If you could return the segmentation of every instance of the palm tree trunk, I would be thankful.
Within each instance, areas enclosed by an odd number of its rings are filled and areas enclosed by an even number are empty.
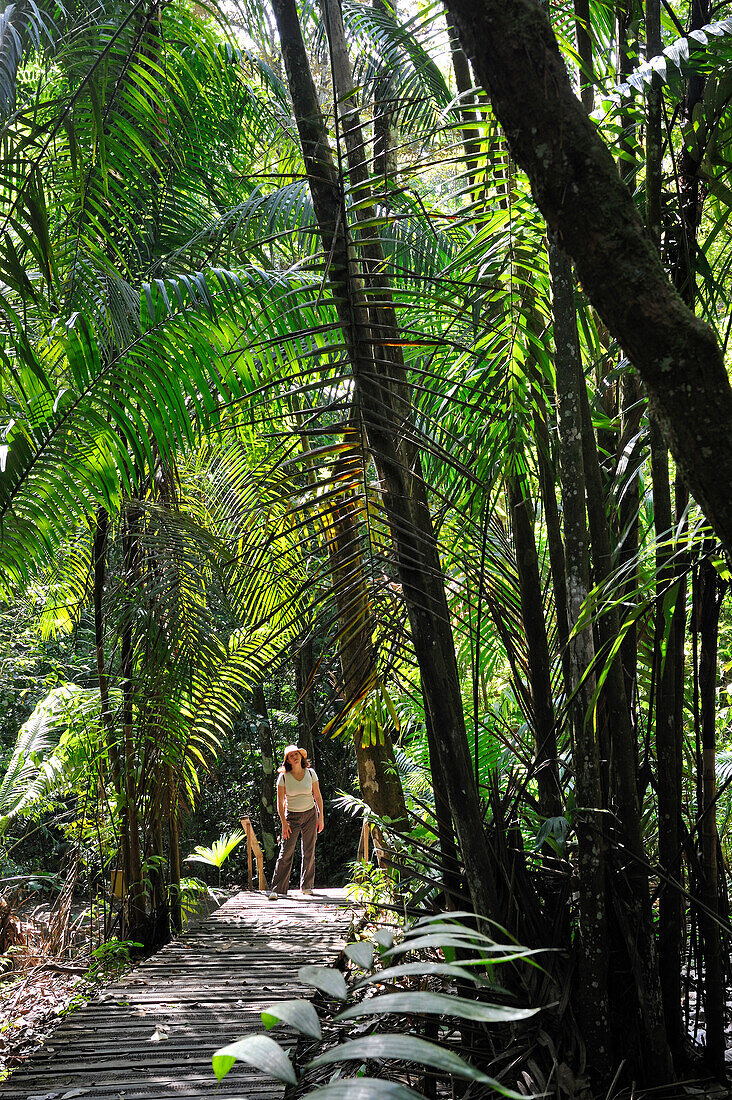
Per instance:
[[[133,725],[134,670],[134,639],[132,610],[134,606],[137,577],[139,542],[139,511],[129,505],[126,516],[126,528],[123,541],[124,575],[128,596],[128,606],[122,629],[120,653],[120,670],[122,682],[123,792],[122,830],[124,835],[123,850],[126,855],[125,879],[128,902],[128,917],[127,938],[145,943],[147,935],[139,820],[138,815],[136,770],[137,758]]]
[[[255,712],[256,731],[262,768],[262,785],[260,791],[260,824],[263,854],[269,866],[277,855],[278,843],[275,831],[277,817],[276,812],[276,781],[275,777],[276,765],[274,740],[263,686],[260,681],[253,687],[253,704]]]
[[[181,894],[181,867],[178,822],[178,790],[172,766],[168,765],[167,771],[168,827],[169,867],[170,891],[170,911],[171,925],[176,933],[182,931],[183,922],[182,917]]]
[[[591,30],[591,17],[589,0],[574,0],[575,26],[575,35],[578,55],[580,62],[580,86],[581,98],[583,105],[588,112],[592,111],[594,103],[593,68],[593,52]]]
[[[617,803],[617,815],[632,857],[626,872],[631,895],[629,901],[633,915],[632,938],[626,945],[633,967],[641,1021],[643,1046],[650,1073],[661,1072],[670,1073],[670,1051],[666,1036],[660,976],[652,927],[641,814],[637,783],[637,748],[619,652],[608,664],[604,690],[609,720],[611,755],[609,775]],[[580,396],[583,412],[583,459],[586,478],[588,513],[593,552],[592,559],[596,585],[601,585],[609,579],[612,566],[610,535],[603,497],[599,461],[584,378],[580,379]],[[603,650],[607,654],[620,634],[620,625],[617,609],[613,604],[600,613],[597,630]]]
[[[299,744],[305,748],[311,760],[315,761],[315,754],[317,722],[316,710],[313,698],[313,685],[312,681],[315,665],[312,637],[308,636],[297,644],[294,656],[295,688],[298,698],[298,716]]]
[[[480,137],[477,125],[479,116],[473,91],[474,84],[468,59],[462,48],[456,27],[449,11],[445,12],[454,76],[457,91],[460,97],[460,114],[462,121],[461,131],[469,185],[472,193],[475,185],[480,147]]]
[[[435,812],[441,859],[441,871],[445,909],[457,910],[461,908],[461,879],[459,858],[448,800],[442,785],[438,761],[437,737],[428,707],[425,707],[425,722],[434,797]]]
[[[577,810],[575,815],[579,850],[580,929],[582,938],[578,987],[582,1025],[592,1069],[601,1082],[610,1074],[609,1020],[605,859],[601,813],[602,805],[599,751],[592,718],[594,646],[591,626],[575,629],[589,590],[588,541],[585,512],[585,480],[582,447],[582,414],[579,385],[584,384],[577,353],[573,281],[570,263],[553,242],[549,249],[558,405],[558,425],[568,599],[569,627],[574,631],[569,645],[572,686],[573,748]]]
[[[496,896],[495,882],[472,773],[457,666],[443,578],[421,468],[416,450],[399,333],[386,290],[374,274],[370,284],[382,303],[369,309],[366,288],[353,277],[340,188],[302,37],[294,0],[274,0],[273,4],[310,187],[324,248],[330,258],[329,273],[353,369],[359,405],[382,484],[385,509],[396,551],[398,571],[409,616],[413,642],[435,728],[441,731],[437,742],[439,762],[476,911],[489,915],[494,911]],[[365,164],[360,126],[353,117],[346,123],[346,136],[351,145],[350,173],[352,187],[360,188],[363,196]],[[347,56],[339,45],[332,58],[340,78],[352,82]],[[328,4],[328,22],[343,37],[340,13],[335,4]],[[363,249],[368,263],[377,250]],[[340,83],[339,99],[349,102]]]
[[[667,622],[665,611],[669,598],[677,605],[679,582],[673,560],[673,549],[670,545],[673,529],[667,450],[656,421],[651,419],[651,464],[653,491],[655,532],[657,541],[656,568],[659,593],[656,603],[656,643],[654,650],[656,677],[655,733],[657,766],[658,840],[659,863],[673,881],[662,885],[659,900],[659,951],[666,1030],[671,1048],[679,1051],[682,1033],[681,1008],[681,957],[683,938],[683,900],[673,883],[681,880],[680,814],[681,810],[681,736],[676,727],[676,667],[680,657],[677,651],[677,632]]]
[[[521,611],[528,652],[528,665],[535,731],[535,756],[534,767],[537,783],[540,815],[545,818],[560,817],[563,811],[558,768],[557,736],[551,684],[551,663],[547,638],[541,582],[530,504],[518,475],[510,474],[507,479],[507,492],[513,530],[519,580]]]
[[[633,601],[638,585],[638,561],[640,494],[639,460],[640,446],[638,442],[641,417],[645,406],[636,372],[625,371],[621,380],[621,397],[620,402],[621,428],[617,454],[617,465],[622,481],[622,493],[618,507],[619,517],[618,528],[617,567],[623,578],[621,591],[626,607]],[[627,623],[620,650],[626,694],[633,724],[637,728],[637,697],[638,633],[636,622]],[[624,472],[630,466],[630,475]]]
[[[534,435],[536,446],[540,490],[546,527],[555,610],[557,634],[561,656],[564,687],[567,699],[571,696],[571,678],[569,654],[569,627],[565,556],[561,528],[561,522],[557,498],[557,472],[553,463],[551,443],[547,422],[546,404],[542,391],[532,385],[532,397],[535,405],[534,420]]]
[[[700,573],[701,594],[699,611],[701,647],[699,681],[701,709],[703,776],[703,804],[701,810],[701,839],[703,878],[702,893],[705,909],[701,922],[704,945],[704,998],[706,1041],[706,1061],[711,1072],[722,1072],[724,1068],[725,1040],[724,1024],[725,1000],[725,987],[723,979],[718,897],[718,838],[716,822],[716,715],[718,637],[721,601],[727,587],[707,556],[702,563]]]
[[[398,140],[398,133],[394,118],[393,105],[382,97],[382,87],[377,85],[374,101],[373,136],[373,174],[383,182],[384,189],[397,182],[398,160],[397,148]],[[373,10],[387,15],[390,10],[384,0],[372,0]]]

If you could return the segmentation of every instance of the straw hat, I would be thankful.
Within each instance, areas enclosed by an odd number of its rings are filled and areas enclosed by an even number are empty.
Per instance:
[[[308,762],[307,751],[296,744],[291,744],[286,746],[283,753],[282,763],[279,770],[282,771],[287,771],[286,764],[288,755],[293,752],[299,752],[302,758],[303,767],[308,767]]]

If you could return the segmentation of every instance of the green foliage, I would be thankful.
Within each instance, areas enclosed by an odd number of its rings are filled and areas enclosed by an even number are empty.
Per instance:
[[[197,862],[215,867],[220,870],[223,864],[236,847],[245,839],[245,835],[242,831],[237,829],[230,834],[219,838],[209,847],[198,845],[190,856],[186,857],[187,862]]]
[[[500,945],[484,934],[463,926],[454,915],[441,914],[421,919],[405,929],[403,941],[396,947],[384,947],[378,935],[367,957],[364,942],[349,945],[345,952],[355,961],[362,959],[365,975],[348,990],[340,972],[329,968],[306,966],[299,970],[299,979],[338,1001],[356,1000],[335,1018],[342,1021],[397,1011],[412,1019],[430,1015],[468,1018],[483,1022],[517,1023],[534,1016],[537,1011],[492,1001],[490,971],[508,959],[529,959],[533,953],[510,945]],[[470,1063],[445,1043],[428,1041],[410,1031],[400,1035],[384,1032],[349,1040],[341,1031],[338,1044],[308,1062],[305,1069],[351,1062],[364,1063],[371,1059],[426,1066],[454,1077],[476,1082],[502,1096],[517,1098],[521,1095]],[[291,1084],[298,1082],[294,1066],[278,1043],[261,1035],[252,1035],[219,1049],[213,1057],[213,1070],[220,1081],[238,1061],[244,1061],[276,1079]],[[373,985],[380,986],[398,974],[426,978],[444,975],[448,981],[455,976],[475,988],[475,999],[469,1000],[451,993],[430,993],[413,990],[358,1000],[355,995]],[[271,1005],[261,1013],[265,1027],[270,1028],[281,1020],[307,1036],[319,1037],[320,1029],[315,1011],[307,1001],[287,1001]],[[381,969],[373,967],[375,945],[386,959],[394,955],[418,953],[426,946],[449,946],[454,940],[460,944],[466,962],[461,966],[445,966],[421,959],[403,966]],[[359,1075],[356,1079],[319,1087],[318,1093],[335,1089],[346,1098],[363,1095],[379,1100],[389,1100],[396,1087],[405,1100],[420,1095],[413,1090],[388,1081]],[[391,943],[391,934],[384,942]]]
[[[81,773],[97,766],[95,742],[98,736],[99,710],[99,694],[94,689],[83,689],[73,684],[63,684],[41,701],[19,732],[17,742],[0,782],[0,836],[4,833],[15,818],[39,815],[70,789]]]
[[[350,879],[346,886],[346,895],[354,904],[364,909],[368,919],[376,919],[385,905],[390,904],[393,899],[394,883],[392,877],[384,870],[363,859],[354,861],[350,865]]]
[[[112,938],[91,951],[92,962],[86,974],[87,978],[94,982],[103,980],[107,981],[118,978],[123,973],[132,966],[132,952],[141,949],[143,945],[132,941],[122,941],[113,936]]]

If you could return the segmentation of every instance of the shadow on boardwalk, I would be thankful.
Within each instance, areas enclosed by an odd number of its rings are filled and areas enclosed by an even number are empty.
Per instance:
[[[263,894],[241,892],[192,931],[176,939],[106,991],[102,997],[69,1017],[36,1055],[32,1056],[0,1089],[1,1100],[105,1100],[204,1096],[215,1090],[217,1097],[238,1096],[276,1100],[283,1095],[285,1087],[239,1062],[217,1088],[210,1057],[218,1047],[262,1028],[260,1011],[274,1001],[313,994],[298,981],[297,970],[303,963],[332,964],[345,944],[353,916],[341,891],[321,890],[309,899],[295,895],[270,903]]]

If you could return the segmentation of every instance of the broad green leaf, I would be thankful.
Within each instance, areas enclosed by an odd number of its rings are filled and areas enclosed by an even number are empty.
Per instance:
[[[444,1015],[490,1023],[503,1023],[530,1018],[537,1013],[539,1009],[527,1009],[492,1004],[467,999],[442,993],[416,991],[387,994],[371,998],[340,1013],[335,1019],[341,1020],[357,1018],[364,1015],[373,1015],[383,1013],[420,1013]]]
[[[363,969],[368,970],[373,965],[374,953],[374,949],[371,944],[361,941],[348,944],[345,949],[345,955]]]
[[[456,947],[466,951],[479,952],[485,955],[499,955],[515,950],[512,946],[498,945],[486,938],[481,942],[473,942],[473,936],[466,935],[437,933],[425,935],[412,940],[408,939],[385,952],[385,957],[393,957],[397,955],[426,948],[440,948],[444,946]]]
[[[468,980],[476,984],[483,984],[484,980],[460,965],[425,960],[418,962],[406,963],[381,970],[365,976],[353,984],[353,989],[359,988],[365,985],[390,981],[396,978],[415,975],[426,976],[441,975]]]
[[[383,928],[378,930],[374,937],[374,942],[383,950],[390,948],[394,940],[394,930],[390,928]]]
[[[462,1078],[486,1084],[510,1097],[516,1097],[520,1095],[502,1086],[492,1078],[468,1063],[456,1053],[438,1045],[412,1035],[377,1034],[340,1044],[318,1056],[308,1063],[309,1068],[347,1060],[390,1059],[416,1062]]]
[[[321,1038],[322,1033],[319,1019],[313,1005],[308,1001],[301,999],[293,999],[274,1003],[262,1011],[261,1015],[265,1028],[269,1030],[281,1022],[289,1024],[302,1033],[313,1038]]]
[[[334,999],[345,1000],[347,996],[347,987],[342,974],[333,968],[311,965],[305,965],[298,970],[298,976],[301,981],[316,988]]]
[[[261,1035],[251,1035],[217,1050],[212,1058],[213,1069],[218,1080],[222,1080],[230,1070],[236,1061],[242,1061],[254,1066],[270,1076],[289,1084],[295,1084],[297,1080],[293,1067],[287,1055],[280,1045],[270,1037]]]

